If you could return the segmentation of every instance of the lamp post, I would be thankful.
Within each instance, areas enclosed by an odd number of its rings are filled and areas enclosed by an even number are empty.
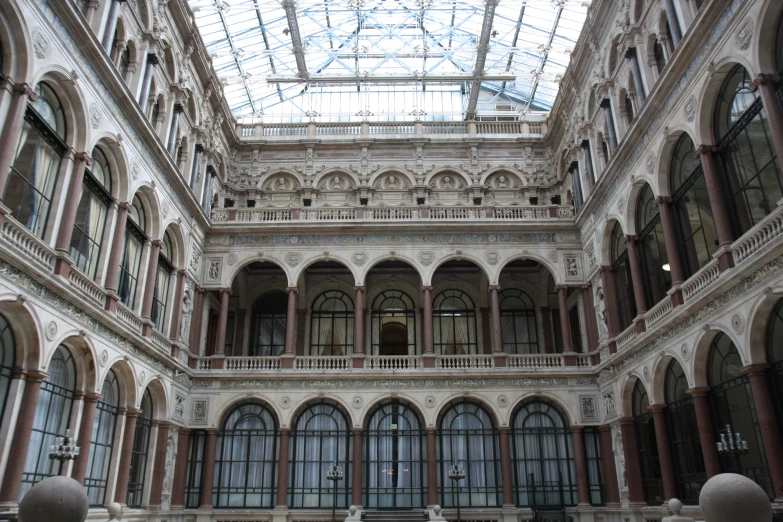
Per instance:
[[[343,479],[343,470],[335,462],[327,472],[327,479],[333,482],[333,489],[332,522],[335,522],[335,513],[337,497],[337,482]]]
[[[457,515],[457,522],[461,522],[460,504],[460,500],[459,481],[465,478],[465,473],[462,467],[455,460],[452,465],[449,469],[448,474],[449,478],[455,483],[457,492],[456,493]]]
[[[54,444],[50,446],[50,451],[49,456],[50,460],[56,460],[60,462],[60,472],[64,461],[75,460],[80,453],[80,447],[76,445],[75,440],[71,438],[71,433],[69,428],[64,435],[66,436],[59,436],[55,438]]]

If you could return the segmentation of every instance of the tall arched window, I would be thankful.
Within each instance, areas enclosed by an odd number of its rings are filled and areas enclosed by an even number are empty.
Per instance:
[[[131,57],[131,53],[130,46],[126,45],[122,52],[120,56],[119,65],[119,71],[120,75],[123,80],[127,81],[128,74],[130,67]]]
[[[713,416],[713,422],[718,438],[726,432],[726,427],[730,425],[732,432],[741,434],[743,440],[747,441],[749,451],[747,455],[739,456],[720,456],[722,472],[738,473],[747,476],[755,481],[773,498],[774,494],[769,470],[763,444],[755,406],[748,376],[741,372],[743,362],[735,346],[727,335],[720,333],[713,339],[708,360],[708,384],[710,388],[710,400]]]
[[[424,441],[423,423],[419,414],[405,401],[394,399],[379,403],[368,417],[364,433],[364,449],[363,493],[364,505],[369,508],[418,508],[426,506],[426,459]]]
[[[514,463],[516,503],[520,506],[537,508],[570,506],[578,503],[578,494],[571,432],[567,421],[558,407],[543,398],[521,402],[512,418],[512,459]]]
[[[118,293],[122,303],[132,309],[135,305],[143,246],[147,239],[145,232],[146,224],[146,218],[143,204],[137,195],[133,199],[126,223],[126,230],[124,240],[124,250],[120,266],[120,277]]]
[[[624,99],[624,107],[628,125],[630,126],[634,120],[635,114],[634,108],[633,101],[628,93],[624,93],[623,97]]]
[[[433,302],[433,316],[434,350],[437,355],[464,355],[477,353],[477,342],[475,308],[472,300],[467,294],[459,290],[446,290],[438,295]]]
[[[645,185],[639,196],[636,217],[636,225],[639,232],[638,247],[637,249],[645,285],[644,291],[648,308],[651,308],[667,295],[666,292],[670,289],[672,284],[669,263],[663,235],[663,228],[653,192],[650,185]]]
[[[616,302],[620,323],[619,327],[621,331],[626,329],[632,322],[637,313],[627,248],[623,231],[618,222],[613,229],[611,241],[612,271],[615,293]]]
[[[517,289],[505,289],[500,292],[499,297],[503,351],[508,354],[534,354],[539,352],[535,308],[533,301],[525,292]]]
[[[685,277],[690,277],[710,261],[718,246],[718,238],[703,172],[699,161],[696,157],[693,142],[687,134],[683,134],[675,145],[670,166],[670,190],[673,195],[672,201]]]
[[[340,291],[332,290],[324,293],[317,297],[313,304],[311,322],[311,336],[310,349],[311,355],[350,355],[353,349],[354,319],[354,307],[353,302],[348,295]]]
[[[653,48],[653,52],[657,70],[659,77],[662,73],[666,65],[666,58],[663,46],[660,41],[656,38]]]
[[[332,465],[336,464],[342,468],[344,475],[343,480],[337,482],[336,508],[347,508],[350,503],[352,476],[349,458],[352,450],[351,437],[351,426],[346,412],[335,403],[328,400],[310,404],[297,416],[291,436],[289,466],[289,506],[296,508],[331,508],[333,504],[334,487],[326,477],[326,473]]]
[[[731,200],[736,228],[739,235],[743,234],[772,211],[783,196],[783,177],[771,138],[767,116],[760,95],[748,90],[753,80],[744,67],[737,65],[729,73],[720,90],[715,112],[714,131],[718,142],[718,152],[722,160],[723,172]]]
[[[632,396],[632,408],[642,483],[645,501],[649,503],[660,503],[664,500],[662,478],[652,413],[649,409],[649,401],[647,393],[640,381],[636,381]]]
[[[681,366],[676,360],[672,360],[667,367],[665,381],[665,396],[670,438],[680,499],[686,503],[697,503],[700,490],[707,478],[703,459],[693,398],[687,391],[688,385],[687,378]]]
[[[173,256],[173,249],[170,235],[167,231],[164,235],[158,257],[157,272],[156,276],[151,314],[151,319],[154,323],[156,328],[160,331],[164,330],[167,314],[167,309],[171,280],[171,276],[174,269],[171,260]]]
[[[49,458],[49,451],[56,437],[64,435],[69,426],[73,398],[76,385],[76,373],[75,364],[70,352],[65,346],[60,345],[56,350],[47,369],[48,375],[41,385],[26,458],[19,495],[20,501],[35,483],[60,472],[60,465]]]
[[[398,290],[389,290],[380,294],[374,301],[372,307],[372,355],[416,355],[415,327],[415,308],[411,299],[406,293]]]
[[[98,399],[91,440],[88,467],[84,483],[91,506],[104,506],[107,486],[119,406],[119,385],[115,372],[110,369],[101,389],[102,398]]]
[[[497,428],[492,415],[478,403],[467,400],[455,400],[448,404],[441,416],[439,424],[439,480],[441,497],[444,507],[456,507],[457,486],[448,477],[448,471],[453,463],[458,463],[465,470],[465,478],[459,482],[459,502],[461,507],[493,507],[502,505],[502,484],[501,479]]]
[[[15,356],[16,348],[15,339],[9,323],[3,315],[0,315],[0,423],[4,417],[7,400],[11,382],[12,371],[15,363]]]
[[[142,503],[147,464],[153,412],[152,407],[152,399],[149,390],[145,389],[141,404],[141,412],[138,417],[135,430],[131,461],[126,503],[128,507],[140,507]]]
[[[184,494],[184,503],[186,508],[196,508],[200,505],[204,474],[204,463],[207,435],[206,431],[202,430],[192,430],[190,437],[189,454]]]
[[[773,310],[768,323],[766,337],[766,344],[767,360],[771,367],[770,372],[771,379],[778,409],[779,419],[783,419],[783,299],[778,301]]]
[[[96,146],[93,150],[92,155],[93,162],[91,167],[85,169],[84,177],[70,245],[70,253],[75,265],[89,277],[94,278],[97,270],[108,209],[113,201],[111,194],[112,185],[111,176],[111,169],[107,158],[101,148]]]
[[[13,217],[38,237],[44,236],[54,190],[63,155],[67,149],[66,140],[66,120],[64,107],[50,85],[41,81],[35,88],[37,100],[28,104],[24,118],[24,124],[6,186],[3,202],[10,210]]]
[[[213,492],[214,506],[221,508],[271,508],[275,506],[277,477],[278,445],[278,425],[276,415],[267,405],[258,401],[249,401],[238,404],[225,416],[217,440],[215,471],[215,484]]]
[[[287,313],[287,303],[288,297],[284,292],[276,291],[271,291],[262,295],[255,301],[252,311],[252,334],[250,355],[255,356],[279,356],[283,354],[285,348]]]

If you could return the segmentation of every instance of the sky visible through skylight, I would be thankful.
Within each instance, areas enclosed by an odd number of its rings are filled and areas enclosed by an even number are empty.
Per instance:
[[[233,113],[242,120],[280,123],[311,121],[455,121],[496,116],[499,109],[512,111],[515,116],[550,110],[557,94],[559,78],[564,73],[584,22],[589,0],[500,0],[489,4],[484,0],[188,0]]]

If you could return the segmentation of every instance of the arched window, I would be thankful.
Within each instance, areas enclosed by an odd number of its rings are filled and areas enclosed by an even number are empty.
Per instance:
[[[741,372],[743,362],[735,346],[727,335],[720,333],[712,341],[708,362],[708,384],[710,388],[710,400],[713,416],[713,422],[718,439],[726,432],[726,427],[730,426],[733,433],[740,433],[743,440],[747,441],[749,451],[747,455],[737,456],[720,456],[722,472],[738,473],[747,476],[757,482],[773,499],[774,493],[749,380],[747,374]]]
[[[121,302],[130,308],[135,307],[143,245],[147,239],[145,232],[146,222],[144,207],[138,196],[134,196],[127,220],[124,241],[124,250],[120,267],[119,295]]]
[[[238,404],[225,416],[217,440],[215,471],[215,484],[213,495],[215,507],[226,508],[242,507],[247,508],[271,508],[275,506],[276,496],[278,449],[278,426],[276,415],[264,404],[257,401],[249,401]]]
[[[311,355],[350,355],[353,349],[354,319],[354,308],[353,301],[343,292],[332,290],[324,293],[317,297],[313,304],[311,322],[311,336],[310,349]]]
[[[623,97],[624,97],[624,103],[626,116],[628,125],[630,126],[634,119],[635,115],[633,101],[628,93],[625,93]]]
[[[611,241],[612,271],[617,306],[620,323],[620,331],[625,330],[632,322],[637,313],[627,248],[623,231],[618,222],[613,229]]]
[[[250,354],[254,356],[279,356],[283,354],[285,348],[287,313],[287,303],[288,297],[284,292],[272,291],[264,294],[255,301],[252,311],[252,325],[253,330]]]
[[[479,404],[468,400],[456,400],[447,405],[441,416],[439,424],[439,480],[441,497],[444,507],[456,507],[456,496],[458,489],[455,484],[448,476],[448,469],[457,462],[465,471],[465,478],[459,482],[459,502],[461,507],[493,507],[502,505],[502,484],[501,479],[497,429],[492,415]]]
[[[638,379],[632,393],[632,408],[642,483],[645,501],[649,503],[655,503],[660,504],[664,499],[662,479],[655,432],[652,413],[649,409],[649,401],[646,390]]]
[[[584,427],[583,432],[585,451],[586,469],[590,494],[591,504],[596,506],[605,505],[606,501],[606,484],[603,471],[602,460],[602,446],[600,430],[596,427]],[[610,480],[616,480],[615,476],[610,478]],[[611,454],[608,458],[615,458]]]
[[[538,508],[571,506],[579,503],[571,432],[567,421],[558,407],[549,401],[542,399],[534,399],[520,404],[512,418],[512,460],[514,464],[516,502],[518,506]]]
[[[770,373],[778,409],[778,418],[783,420],[783,298],[776,303],[771,315],[767,328],[766,342],[767,360],[771,367]]]
[[[688,385],[687,378],[681,366],[676,360],[672,360],[667,367],[664,387],[665,391],[666,410],[668,421],[670,438],[680,499],[686,503],[693,504],[698,503],[698,497],[700,490],[707,478],[703,459],[693,398],[687,391]]]
[[[76,373],[75,364],[70,351],[61,344],[56,350],[47,369],[48,375],[41,385],[29,444],[19,494],[20,501],[35,483],[60,472],[60,464],[49,458],[49,449],[54,443],[56,437],[64,435],[69,426],[73,399],[76,383]]]
[[[673,195],[672,202],[685,276],[689,277],[711,261],[718,246],[717,234],[702,168],[695,154],[693,142],[687,134],[683,134],[675,145],[670,166],[670,190]]]
[[[10,388],[12,371],[15,364],[15,356],[16,348],[15,339],[9,323],[3,315],[0,315],[0,423],[4,417],[5,409],[7,402]]]
[[[334,486],[326,477],[326,473],[332,465],[336,464],[342,468],[344,475],[343,480],[337,482],[336,508],[347,508],[350,503],[352,476],[349,458],[352,450],[351,437],[351,425],[345,412],[337,404],[330,401],[323,401],[308,405],[297,417],[291,436],[289,491],[289,506],[296,508],[331,508],[333,504]]]
[[[364,433],[364,454],[363,491],[364,505],[369,508],[420,508],[426,506],[426,459],[424,441],[423,423],[419,414],[405,401],[393,399],[379,404],[368,417]]]
[[[91,167],[85,169],[80,198],[76,214],[70,248],[70,253],[75,265],[89,277],[94,278],[97,270],[108,209],[113,201],[111,194],[112,184],[110,166],[106,156],[100,147],[93,148],[92,156],[93,162]]]
[[[372,308],[372,355],[416,355],[415,327],[415,308],[410,297],[402,291],[396,290],[389,290],[380,294],[374,301]]]
[[[88,467],[84,483],[91,506],[104,506],[107,486],[119,406],[119,385],[115,372],[110,369],[101,389],[101,397],[97,403],[90,448]]]
[[[170,235],[167,231],[164,235],[158,257],[157,269],[151,314],[151,319],[159,331],[163,331],[166,322],[169,293],[171,282],[171,277],[174,270],[171,260],[173,256],[173,249]]]
[[[523,291],[516,289],[506,289],[501,291],[499,295],[503,351],[508,354],[532,354],[539,353],[535,307],[531,298]]]
[[[152,399],[149,390],[145,389],[141,404],[141,410],[136,423],[132,453],[126,503],[128,507],[140,507],[142,503],[148,456],[152,421]]]
[[[783,196],[783,178],[772,142],[766,113],[760,95],[749,90],[753,80],[744,67],[737,65],[730,71],[721,88],[716,107],[714,125],[715,135],[718,142],[718,152],[722,161],[723,173],[731,200],[737,235],[743,234],[772,211]]]
[[[672,283],[668,258],[664,240],[663,228],[653,192],[650,185],[645,185],[639,196],[636,217],[636,225],[639,232],[638,237],[637,250],[642,270],[645,296],[648,308],[651,308],[667,295],[667,291],[671,288]]]
[[[205,452],[207,437],[206,431],[202,430],[193,430],[190,435],[189,454],[184,494],[184,503],[186,508],[196,508],[200,505],[203,482]]]
[[[434,350],[437,355],[464,355],[477,353],[477,342],[475,308],[473,302],[469,296],[460,290],[446,290],[438,295],[433,302],[433,316]]]
[[[50,85],[41,81],[36,87],[37,100],[28,104],[25,114],[23,128],[17,147],[5,190],[4,203],[10,210],[13,217],[38,237],[44,236],[52,198],[62,157],[67,149],[66,122],[64,107]]]
[[[131,58],[131,53],[130,46],[126,45],[122,52],[120,56],[119,71],[120,75],[123,80],[127,81],[128,74],[130,66]]]
[[[659,76],[662,74],[666,65],[666,58],[663,46],[660,41],[656,38],[653,48],[653,52],[657,70]]]

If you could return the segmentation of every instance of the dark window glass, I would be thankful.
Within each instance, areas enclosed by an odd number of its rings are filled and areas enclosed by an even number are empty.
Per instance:
[[[126,503],[128,507],[140,507],[142,502],[149,448],[152,418],[152,401],[148,388],[144,393],[141,405],[141,412],[138,416],[135,429],[132,452]]]
[[[287,314],[287,303],[288,297],[284,292],[272,291],[264,294],[255,301],[252,311],[252,325],[251,356],[279,356],[283,354],[285,345]]]
[[[205,452],[207,435],[205,431],[201,430],[196,430],[191,432],[189,446],[189,455],[184,496],[185,507],[190,508],[197,508],[200,504],[203,480],[204,456]]]
[[[15,338],[7,319],[2,315],[0,315],[0,423],[3,419],[10,389],[12,370],[15,364],[15,357],[16,353]]]
[[[672,284],[669,263],[663,233],[663,228],[653,192],[649,185],[645,185],[639,196],[636,218],[639,235],[637,250],[643,275],[645,297],[648,308],[651,308],[661,300],[667,296],[667,291],[671,288]]]
[[[89,454],[88,466],[84,485],[86,489],[91,506],[104,506],[107,486],[119,406],[119,385],[115,373],[110,369],[101,389],[101,397],[97,403]]]
[[[632,408],[642,483],[644,496],[646,503],[659,504],[663,501],[663,486],[654,425],[651,411],[649,411],[649,403],[647,392],[637,379],[632,396]]]
[[[589,490],[590,492],[590,501],[592,505],[604,505],[606,501],[606,493],[605,482],[603,474],[601,446],[601,435],[598,429],[594,427],[586,427],[583,431]],[[607,458],[614,458],[613,454]],[[613,476],[610,480],[616,480]]]
[[[523,291],[516,289],[504,289],[499,293],[501,324],[501,330],[503,346],[503,351],[508,354],[534,354],[539,353],[535,306],[531,298]]]
[[[630,96],[627,93],[624,97],[624,100],[626,116],[629,125],[631,124],[635,116],[634,113],[634,109],[633,102]]]
[[[615,291],[615,295],[620,323],[619,327],[621,331],[625,330],[632,322],[637,313],[627,248],[624,235],[618,222],[613,229],[611,246],[612,262],[612,272]]]
[[[664,51],[663,46],[657,38],[654,45],[653,53],[654,51],[654,57],[658,73],[660,76],[663,72],[666,64],[666,60]]]
[[[111,196],[111,169],[106,156],[99,147],[94,147],[92,154],[92,165],[85,169],[84,177],[70,245],[70,254],[76,266],[90,278],[94,278],[96,273],[101,252],[102,240],[109,206],[113,200]]]
[[[325,292],[314,300],[311,319],[311,334],[310,351],[311,355],[350,355],[353,349],[354,319],[354,307],[353,302],[345,293],[333,290]]]
[[[475,308],[473,302],[467,294],[458,290],[446,290],[438,295],[433,301],[433,318],[434,352],[439,355],[465,355],[478,353],[477,342]]]
[[[130,308],[134,307],[136,299],[143,246],[147,238],[144,232],[145,216],[143,206],[139,198],[135,196],[128,216],[124,241],[124,251],[120,267],[119,296],[122,303]]]
[[[410,297],[402,291],[396,290],[390,290],[380,294],[374,301],[372,307],[372,322],[371,355],[403,356],[416,354],[415,308]]]
[[[171,279],[174,268],[171,262],[172,254],[172,245],[170,236],[167,231],[164,235],[158,257],[157,269],[154,290],[151,317],[156,329],[160,331],[164,330],[167,315],[169,291],[170,291]]]
[[[768,363],[771,365],[770,373],[778,409],[778,418],[783,420],[783,298],[776,304],[771,314],[767,328],[766,343]]]

